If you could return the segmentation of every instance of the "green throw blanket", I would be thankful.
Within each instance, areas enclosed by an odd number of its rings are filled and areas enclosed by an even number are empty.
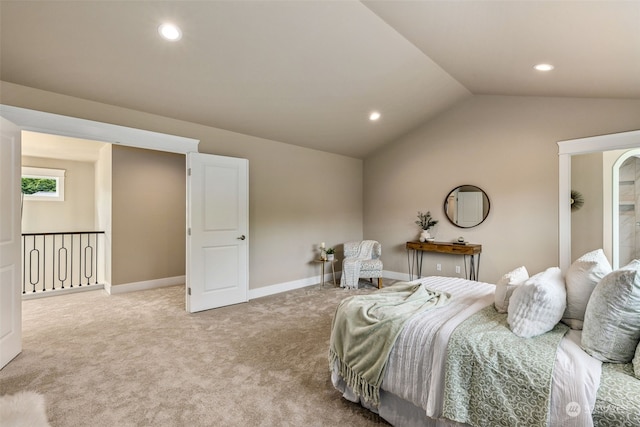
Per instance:
[[[445,418],[475,426],[542,426],[546,427],[550,404],[553,371],[557,349],[569,327],[559,324],[550,332],[531,338],[520,338],[510,331],[505,314],[498,313],[492,305],[473,315],[459,325],[450,337],[447,350],[443,414]]]
[[[330,344],[329,359],[331,371],[337,370],[348,386],[359,396],[376,406],[379,404],[379,389],[382,382],[389,354],[397,337],[408,319],[417,313],[446,305],[449,301],[450,295],[445,293],[430,291],[420,284],[399,283],[368,295],[360,295],[347,298],[340,302],[333,320]]]

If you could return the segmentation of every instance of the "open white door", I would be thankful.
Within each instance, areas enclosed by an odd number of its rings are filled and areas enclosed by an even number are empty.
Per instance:
[[[458,217],[456,223],[461,227],[472,227],[482,222],[483,216],[483,194],[480,192],[458,192],[458,198],[457,209]]]
[[[0,369],[21,352],[21,339],[22,335],[21,320],[21,296],[20,292],[21,270],[21,245],[20,241],[21,229],[20,215],[21,169],[21,132],[19,128],[4,118],[0,117],[0,250]]]
[[[187,158],[187,217],[186,308],[190,313],[248,301],[248,160],[197,153],[188,153]]]

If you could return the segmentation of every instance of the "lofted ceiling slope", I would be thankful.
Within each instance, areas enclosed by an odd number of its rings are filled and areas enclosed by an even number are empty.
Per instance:
[[[473,94],[623,98],[640,98],[640,1],[313,1],[4,1],[0,2],[0,80],[315,149],[362,158]],[[157,28],[164,20],[179,24],[184,35],[180,41],[170,43],[159,38]],[[546,75],[532,69],[538,62],[550,62],[557,68]],[[370,111],[379,111],[383,116],[376,122],[368,121]]]

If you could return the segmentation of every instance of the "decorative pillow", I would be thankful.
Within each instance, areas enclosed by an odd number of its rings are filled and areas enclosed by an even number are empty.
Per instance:
[[[604,362],[627,363],[633,359],[636,348],[640,339],[640,260],[634,260],[626,266],[605,276],[595,288],[588,303],[585,315],[581,343],[584,350],[593,357]]]
[[[509,302],[507,320],[512,331],[520,337],[528,338],[543,334],[553,329],[560,320],[566,307],[566,290],[561,270],[557,267],[553,267],[533,276],[515,288]]]
[[[524,266],[522,266],[502,276],[496,284],[495,299],[494,305],[497,311],[501,313],[507,313],[508,310],[509,300],[516,286],[521,284],[530,277],[529,276],[528,272]]]
[[[635,356],[633,360],[634,373],[635,373],[636,378],[640,379],[640,343],[639,343],[636,349]]]
[[[612,268],[602,249],[598,249],[582,256],[572,263],[566,273],[565,277],[567,297],[567,307],[564,313],[562,321],[573,329],[582,329],[583,325],[584,315],[588,301],[594,289],[603,277],[612,272]]]

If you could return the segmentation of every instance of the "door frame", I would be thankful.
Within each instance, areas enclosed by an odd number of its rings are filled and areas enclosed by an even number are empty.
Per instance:
[[[614,270],[620,268],[620,250],[619,207],[619,178],[620,168],[625,161],[631,157],[636,157],[640,156],[640,148],[631,149],[623,153],[617,158],[612,167],[612,222],[612,267]]]
[[[559,224],[558,233],[558,249],[559,265],[562,271],[566,271],[572,262],[571,255],[571,212],[570,208],[571,172],[571,156],[612,150],[640,148],[640,130],[624,132],[562,141],[557,142],[558,148],[559,170],[558,220]],[[605,241],[603,245],[606,253],[609,243]]]
[[[22,130],[79,138],[145,149],[150,149],[186,155],[191,152],[198,152],[199,140],[183,137],[88,120],[0,104],[0,116],[14,123]],[[185,219],[188,213],[185,209]],[[187,264],[185,259],[185,273]],[[189,203],[185,199],[185,204]]]

